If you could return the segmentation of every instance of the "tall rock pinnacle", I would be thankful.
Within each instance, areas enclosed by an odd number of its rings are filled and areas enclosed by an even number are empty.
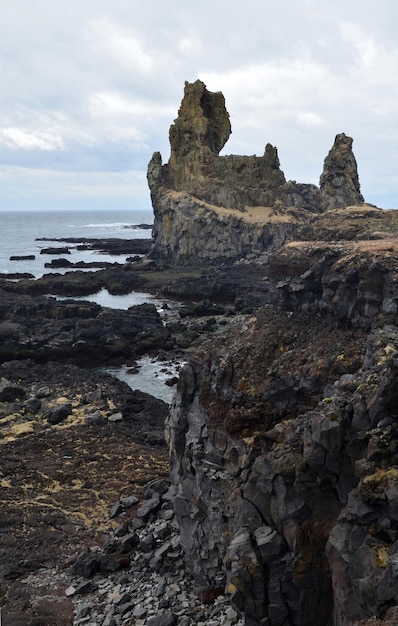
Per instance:
[[[320,185],[322,206],[323,210],[327,210],[346,207],[352,205],[362,204],[365,200],[360,192],[360,186],[358,176],[356,159],[352,150],[353,139],[342,133],[336,136],[334,144],[329,153],[325,159],[323,172],[320,178]]]
[[[226,143],[231,133],[231,126],[229,116],[225,106],[225,100],[222,92],[209,92],[202,81],[198,80],[193,83],[185,82],[184,96],[178,113],[178,117],[170,128],[169,134],[171,150],[171,161],[175,158],[186,155],[193,151],[208,152],[218,155]]]

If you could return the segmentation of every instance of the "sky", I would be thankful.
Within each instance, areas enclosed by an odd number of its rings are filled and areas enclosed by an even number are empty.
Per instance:
[[[343,132],[352,137],[362,191],[366,201],[384,208],[398,208],[398,3],[394,0],[239,0],[150,0],[0,0],[0,210],[113,209],[152,209],[146,178],[146,167],[154,151],[160,151],[165,163],[169,157],[168,131],[180,107],[185,81],[203,80],[210,91],[223,91],[232,126],[232,134],[221,154],[262,155],[267,142],[277,147],[282,170],[288,180],[318,184],[324,160],[337,134]]]

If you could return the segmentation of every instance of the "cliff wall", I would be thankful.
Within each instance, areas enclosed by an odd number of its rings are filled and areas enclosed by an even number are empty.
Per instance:
[[[397,624],[398,585],[398,482],[397,405],[398,331],[396,320],[398,297],[397,240],[331,246],[287,244],[269,267],[270,303],[228,334],[212,341],[182,372],[167,426],[176,508],[189,572],[193,573],[199,586],[214,590],[225,587],[249,625],[288,626],[343,626]]]

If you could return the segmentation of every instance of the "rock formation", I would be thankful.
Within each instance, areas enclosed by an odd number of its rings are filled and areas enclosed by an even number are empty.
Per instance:
[[[326,159],[320,189],[314,185],[287,182],[280,166],[277,149],[268,143],[263,156],[219,156],[232,131],[223,94],[209,92],[201,80],[194,83],[185,83],[184,97],[177,118],[170,128],[171,155],[168,163],[163,166],[161,155],[155,152],[148,166],[148,179],[155,216],[153,257],[177,264],[213,263],[215,259],[232,260],[267,253],[276,249],[296,234],[298,225],[311,219],[322,211],[364,203],[360,192],[355,158],[352,152],[352,140],[343,134],[337,136],[335,144]]]
[[[355,157],[352,150],[352,138],[348,137],[343,133],[337,135],[333,146],[324,162],[324,169],[320,179],[320,187],[322,199],[322,206],[323,210],[329,210],[339,208],[343,208],[352,205],[362,204],[364,199],[360,192],[360,188],[357,170],[357,165]]]
[[[224,587],[249,626],[388,626],[398,623],[398,448],[397,443],[398,305],[397,216],[363,203],[351,138],[339,133],[325,161],[319,187],[287,182],[280,168],[276,149],[268,145],[263,157],[218,156],[231,132],[222,94],[209,94],[201,81],[186,86],[179,116],[170,130],[171,158],[165,166],[156,152],[147,170],[155,213],[154,257],[176,264],[213,263],[206,294],[232,293],[239,282],[241,297],[253,315],[207,343],[183,369],[166,427],[171,457],[171,476],[175,491],[175,513],[179,522],[187,569],[201,588],[211,592]],[[238,275],[254,277],[246,294]],[[247,262],[221,266],[220,261],[243,260]]]

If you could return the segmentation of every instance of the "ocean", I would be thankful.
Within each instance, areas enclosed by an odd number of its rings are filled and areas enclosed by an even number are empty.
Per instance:
[[[45,268],[44,264],[55,257],[39,253],[41,249],[50,246],[61,246],[64,244],[50,240],[65,238],[116,238],[127,239],[151,237],[151,230],[135,227],[141,224],[153,224],[153,215],[151,211],[124,210],[102,211],[0,211],[0,273],[28,272],[39,278],[45,273],[71,271]],[[169,378],[174,376],[180,363],[164,363],[145,357],[138,362],[139,370],[137,374],[130,374],[127,367],[110,369],[110,373],[125,381],[134,389],[139,389],[170,403],[174,391],[164,383]],[[123,296],[111,296],[105,289],[97,293],[83,298],[111,308],[126,309],[133,305],[151,301],[161,312],[164,301],[144,292],[136,292]],[[107,255],[94,251],[78,251],[71,248],[71,253],[67,258],[72,262],[94,260],[124,262],[127,255]],[[35,260],[11,261],[9,257],[35,255]],[[39,241],[44,238],[51,241]]]
[[[43,267],[45,262],[51,260],[47,255],[41,255],[40,250],[53,244],[47,241],[37,241],[41,238],[54,239],[73,237],[104,238],[122,238],[126,239],[151,237],[151,230],[134,228],[134,225],[147,224],[153,224],[153,214],[149,211],[116,211],[0,211],[0,273],[29,272],[38,277],[51,271]],[[99,260],[116,261],[121,262],[127,257],[102,255],[94,251],[79,251],[71,249],[72,254],[67,257],[71,262]],[[34,255],[35,261],[10,261],[10,256],[25,256]],[[63,246],[62,242],[54,245]]]

